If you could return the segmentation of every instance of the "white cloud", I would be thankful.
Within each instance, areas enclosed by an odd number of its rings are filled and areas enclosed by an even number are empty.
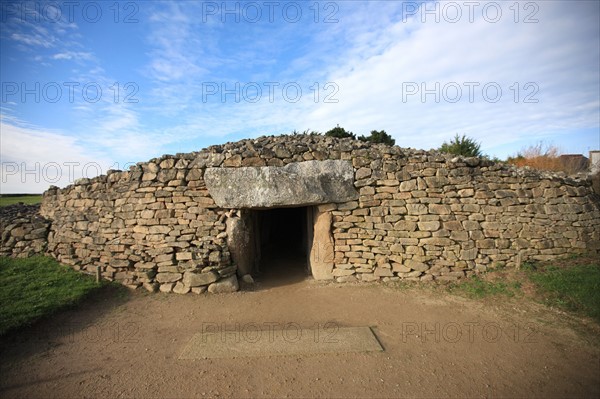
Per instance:
[[[358,34],[343,63],[330,74],[330,79],[340,85],[339,104],[322,104],[306,118],[308,124],[326,130],[337,123],[360,133],[383,128],[394,135],[399,145],[425,148],[436,147],[456,133],[465,133],[482,141],[486,149],[524,139],[542,138],[560,131],[567,133],[572,129],[598,127],[600,103],[598,96],[599,75],[598,35],[589,34],[598,30],[598,4],[587,3],[588,9],[561,2],[539,2],[538,24],[515,24],[508,8],[512,3],[504,3],[504,17],[497,23],[486,22],[481,16],[472,24],[466,18],[458,24],[428,22],[424,23],[417,19],[383,25],[368,34]],[[463,87],[462,100],[454,104],[444,100],[442,88],[453,81]],[[487,83],[496,83],[502,90],[501,100],[496,103],[486,101],[481,88]],[[391,43],[380,54],[372,53],[366,57],[360,52],[372,42],[375,47],[380,40]],[[437,103],[432,95],[427,95],[423,102],[420,95],[423,81],[430,90],[439,82],[441,98]],[[403,86],[418,84],[420,94],[403,98]],[[473,103],[468,102],[468,90],[464,82],[478,82]],[[533,97],[539,103],[529,104],[523,102],[525,96],[540,88]],[[519,88],[519,102],[514,101],[516,81]]]
[[[401,3],[395,2],[340,3],[339,24],[307,25],[283,25],[276,35],[257,35],[252,44],[226,53],[222,42],[213,53],[215,36],[200,30],[188,16],[195,15],[190,9],[172,5],[167,12],[155,13],[154,42],[155,50],[150,65],[157,83],[153,95],[159,106],[152,107],[161,115],[176,122],[166,130],[172,143],[231,135],[238,136],[277,133],[308,128],[324,131],[338,124],[363,135],[373,129],[385,129],[394,135],[399,145],[423,148],[436,147],[457,133],[470,135],[482,142],[485,151],[493,151],[510,143],[516,145],[562,134],[570,134],[571,130],[598,126],[600,100],[598,96],[598,5],[586,1],[587,9],[556,2],[538,3],[537,24],[515,23],[509,3],[503,3],[503,16],[498,23],[489,23],[481,16],[482,2],[473,24],[468,21],[468,14],[463,4],[463,16],[460,23],[436,22],[429,15],[426,24],[415,18],[401,21]],[[279,99],[274,103],[263,100],[255,104],[243,101],[236,103],[231,94],[222,103],[202,104],[200,81],[207,78],[217,80],[214,73],[223,69],[228,88],[246,72],[226,69],[232,64],[246,66],[256,81],[300,82],[304,87],[303,100],[293,105]],[[403,99],[403,86],[414,82],[421,91],[421,82],[429,89],[457,84],[462,90],[462,100],[453,104],[441,98],[437,103],[431,93],[422,102],[420,93]],[[294,36],[298,44],[301,37],[309,39],[294,56],[274,52],[276,63],[288,65],[279,75],[272,73],[265,55],[282,43],[292,43]],[[337,104],[325,104],[323,85],[333,81],[339,88]],[[487,83],[502,90],[501,100],[495,103],[485,100],[482,88]],[[315,104],[308,86],[317,81],[321,88],[320,102]],[[477,82],[474,101],[469,103],[469,82]],[[210,67],[208,74],[195,68],[186,68],[187,62]],[[522,1],[519,23],[528,14]],[[527,94],[538,103],[524,103]],[[428,7],[443,7],[443,3],[428,3]],[[202,49],[213,55],[199,58]],[[518,102],[513,101],[517,89],[519,96]],[[196,46],[199,36],[203,41]]]
[[[587,1],[588,10],[556,2],[538,3],[537,24],[515,23],[509,3],[503,3],[503,16],[498,23],[487,22],[481,15],[482,3],[472,24],[465,9],[460,23],[436,22],[431,17],[423,24],[418,17],[402,21],[400,17],[401,4],[393,2],[370,2],[365,3],[341,3],[340,22],[318,28],[290,25],[277,35],[277,40],[287,40],[301,29],[311,30],[310,41],[296,57],[282,61],[291,67],[277,77],[253,67],[254,77],[260,82],[276,80],[283,84],[287,79],[304,84],[303,100],[293,105],[279,99],[273,103],[263,100],[255,104],[246,102],[236,103],[230,94],[224,102],[213,104],[201,103],[201,89],[191,68],[189,78],[174,84],[185,64],[156,57],[152,66],[173,78],[170,84],[156,87],[156,100],[161,101],[161,114],[180,122],[169,128],[173,141],[232,135],[268,134],[308,128],[324,131],[338,124],[363,135],[374,129],[385,129],[395,136],[399,145],[423,148],[436,147],[457,133],[470,135],[482,142],[485,151],[493,151],[510,143],[517,145],[571,132],[575,129],[598,127],[600,100],[598,96],[598,5]],[[192,23],[177,10],[175,21],[179,28],[165,24],[159,44],[172,43],[178,54],[192,48],[183,40],[194,36]],[[337,104],[324,103],[323,84],[334,82],[339,88]],[[249,46],[247,51],[219,60],[226,65],[231,59],[243,64],[244,54],[251,54],[254,47]],[[429,93],[422,102],[421,91],[423,82],[429,91],[440,84],[439,101]],[[321,97],[316,105],[308,86],[317,81],[321,88]],[[451,98],[457,84],[461,89],[462,99],[455,103],[444,100],[444,94]],[[403,98],[403,88],[417,84],[420,93]],[[492,102],[495,87],[501,87],[502,93],[499,102]],[[476,82],[473,102],[469,101],[469,82]],[[270,42],[266,37],[259,47],[266,52]],[[486,83],[490,83],[487,101],[482,90]],[[524,103],[527,94],[538,103]],[[525,17],[523,1],[519,18]],[[515,103],[516,90],[519,97]]]
[[[30,126],[21,126],[13,118],[4,118],[0,119],[0,129],[1,189],[1,193],[40,193],[44,191],[51,185],[63,187],[71,183],[76,179],[82,177],[93,177],[101,173],[105,173],[111,166],[111,162],[95,154],[80,144],[76,138],[57,132],[45,130]]]

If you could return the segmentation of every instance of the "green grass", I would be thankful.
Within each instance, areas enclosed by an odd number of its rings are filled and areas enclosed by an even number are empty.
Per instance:
[[[474,299],[480,299],[488,297],[501,296],[510,297],[528,295],[532,300],[541,301],[547,305],[590,317],[600,323],[600,262],[597,258],[578,255],[571,255],[564,258],[549,262],[543,262],[535,263],[527,262],[522,265],[521,272],[511,273],[506,273],[505,268],[498,268],[490,271],[484,275],[477,275],[447,286],[448,292]],[[531,285],[535,288],[533,293],[526,293],[521,288],[521,283]]]
[[[569,311],[582,313],[600,322],[600,264],[578,264],[570,267],[559,267],[551,265],[546,267],[538,268],[534,265],[529,266],[527,272],[528,277],[536,286],[538,290],[543,297],[543,301],[549,305],[558,307]]]
[[[0,195],[0,207],[11,205],[21,202],[25,204],[39,204],[42,200],[42,195],[31,194],[13,195],[5,195]]]
[[[466,297],[479,299],[490,296],[502,295],[512,297],[520,292],[520,283],[516,282],[495,282],[485,281],[478,276],[474,276],[458,283],[454,284],[449,287],[450,292],[457,293]]]
[[[40,256],[18,259],[0,257],[0,336],[12,329],[29,324],[40,318],[51,314],[60,309],[71,306],[77,303],[93,290],[101,286],[95,279],[60,264],[52,258]]]

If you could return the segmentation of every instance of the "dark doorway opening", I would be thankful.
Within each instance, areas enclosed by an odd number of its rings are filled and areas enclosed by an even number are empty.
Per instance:
[[[305,279],[308,273],[308,250],[309,246],[308,207],[300,208],[281,208],[257,211],[258,233],[260,253],[259,272],[259,277],[261,281],[278,285],[294,282]]]

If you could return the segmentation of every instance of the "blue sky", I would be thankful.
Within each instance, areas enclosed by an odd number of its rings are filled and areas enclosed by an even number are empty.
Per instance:
[[[559,146],[565,153],[586,153],[600,147],[600,7],[598,1],[511,1],[507,2],[293,1],[256,2],[188,1],[107,1],[35,2],[2,2],[0,19],[1,131],[2,193],[41,192],[51,184],[63,186],[82,176],[91,176],[168,153],[197,151],[209,145],[251,137],[311,129],[325,132],[337,124],[360,135],[384,128],[402,147],[434,149],[457,133],[476,138],[487,155],[504,158],[541,141]]]

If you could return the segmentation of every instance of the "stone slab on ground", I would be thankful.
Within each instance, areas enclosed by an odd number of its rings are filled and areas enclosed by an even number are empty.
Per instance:
[[[256,357],[326,353],[346,353],[384,351],[370,327],[351,327],[325,326],[328,328],[302,328],[297,325],[290,325],[283,328],[277,328],[257,329],[261,325],[256,324],[251,326],[245,326],[237,331],[224,328],[216,325],[206,329],[205,333],[196,333],[184,348],[179,357],[180,360],[218,358]]]

